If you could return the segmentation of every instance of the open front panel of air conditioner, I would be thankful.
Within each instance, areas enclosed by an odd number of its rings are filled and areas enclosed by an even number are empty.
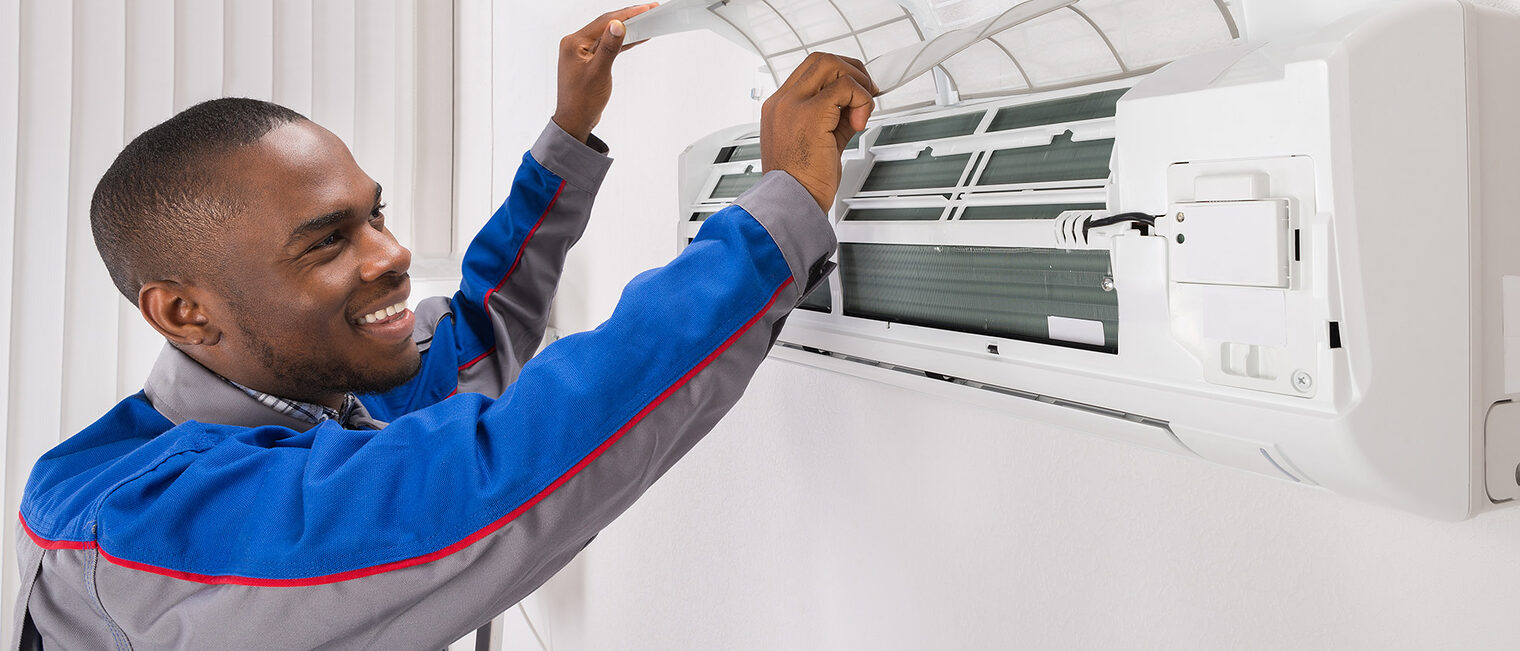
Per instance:
[[[1520,129],[1498,109],[1520,103],[1520,17],[1452,0],[1398,3],[1289,40],[1266,43],[1225,40],[1164,66],[1130,66],[1130,75],[1093,75],[1067,87],[1029,88],[879,115],[844,153],[844,177],[832,215],[840,241],[836,272],[805,300],[781,336],[774,356],[999,408],[1018,415],[1265,474],[1440,518],[1460,519],[1520,497],[1520,402],[1520,242]],[[729,129],[694,144],[682,158],[680,245],[759,178],[760,152],[754,125]],[[1044,16],[1089,6],[1088,2],[1031,3]],[[1026,17],[1023,39],[1047,37]]]
[[[778,86],[811,52],[827,52],[860,59],[884,92],[878,108],[890,112],[961,100],[1035,92],[1139,75],[1182,56],[1226,45],[1240,35],[1235,15],[1224,0],[913,0],[673,0],[628,22],[628,42],[693,29],[709,29],[760,55]]]

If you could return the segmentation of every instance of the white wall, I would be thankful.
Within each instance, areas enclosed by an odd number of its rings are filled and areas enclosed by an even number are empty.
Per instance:
[[[529,610],[553,649],[854,649],[1115,648],[1508,649],[1520,638],[1520,511],[1505,511],[1457,524],[1434,522],[1197,461],[1158,454],[816,369],[769,361],[738,406],[713,433],[570,566],[537,593]],[[724,41],[704,35],[680,35],[636,49],[618,64],[615,99],[600,130],[618,157],[561,292],[557,324],[568,332],[589,327],[610,313],[622,283],[673,253],[676,154],[688,143],[722,126],[753,120],[748,58]],[[534,30],[516,30],[496,56],[544,66],[538,51],[612,2],[567,2],[533,8]]]

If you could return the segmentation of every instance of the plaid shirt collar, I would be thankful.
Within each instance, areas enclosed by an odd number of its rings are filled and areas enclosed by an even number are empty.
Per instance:
[[[329,420],[335,420],[346,428],[353,428],[351,421],[359,407],[359,401],[353,393],[345,393],[341,410],[335,410],[327,406],[279,397],[249,388],[229,379],[222,378],[257,401],[281,414],[316,425]]]

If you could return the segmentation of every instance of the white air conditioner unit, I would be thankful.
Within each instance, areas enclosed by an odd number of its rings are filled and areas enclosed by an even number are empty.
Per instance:
[[[974,23],[949,11],[991,4],[868,0],[675,2],[629,25],[635,36],[707,26],[761,53],[778,80],[815,48],[861,57],[888,92],[873,123],[846,151],[842,187],[834,211],[840,243],[837,272],[788,320],[776,357],[1000,408],[1025,417],[1245,469],[1442,519],[1463,519],[1520,496],[1520,259],[1520,15],[1459,0],[1393,1],[1300,36],[1253,43],[1239,32],[1250,6],[1209,0],[1031,0]],[[700,140],[682,157],[680,244],[760,176],[756,126],[747,124]]]

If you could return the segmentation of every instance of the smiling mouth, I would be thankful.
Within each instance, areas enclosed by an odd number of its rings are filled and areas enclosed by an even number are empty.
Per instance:
[[[376,311],[362,316],[352,321],[356,325],[369,325],[391,321],[405,315],[407,310],[405,301],[383,308]]]

